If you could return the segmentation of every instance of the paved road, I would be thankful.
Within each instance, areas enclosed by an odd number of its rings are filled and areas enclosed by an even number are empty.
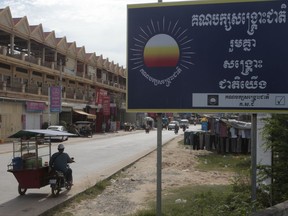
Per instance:
[[[0,189],[1,193],[0,200],[0,216],[29,216],[38,215],[60,203],[72,197],[78,193],[94,185],[98,182],[110,176],[157,148],[157,129],[145,135],[144,131],[126,132],[121,132],[112,134],[100,135],[96,135],[92,138],[70,138],[65,143],[65,151],[75,158],[76,162],[71,165],[73,171],[74,181],[74,185],[71,191],[63,191],[59,197],[55,198],[51,197],[51,191],[49,185],[38,189],[28,189],[25,196],[19,196],[17,188],[18,183],[13,174],[7,172],[7,168],[6,164],[10,163],[12,156],[12,145],[4,144],[0,145],[0,160],[1,164],[0,171],[1,176],[0,181]],[[162,145],[176,137],[173,131],[169,131],[163,130],[162,135]],[[53,153],[57,148],[57,142],[53,146]],[[178,135],[183,134],[182,130]]]

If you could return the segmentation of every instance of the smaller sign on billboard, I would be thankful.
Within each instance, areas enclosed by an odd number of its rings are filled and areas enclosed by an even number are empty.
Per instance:
[[[278,109],[283,107],[287,107],[287,102],[288,94],[269,94],[265,93],[261,94],[233,93],[225,94],[203,93],[199,94],[195,92],[192,96],[192,106],[203,108],[208,108],[206,107],[213,108],[250,108],[250,107],[262,109],[265,108],[274,109]]]

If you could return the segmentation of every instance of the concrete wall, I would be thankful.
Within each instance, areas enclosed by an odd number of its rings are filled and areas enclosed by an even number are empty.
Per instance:
[[[265,151],[265,149],[263,146],[264,141],[262,138],[262,129],[264,125],[264,123],[265,122],[261,121],[261,118],[269,117],[269,115],[267,114],[258,114],[257,117],[257,123],[258,121],[257,127],[258,131],[257,136],[257,164],[266,165],[271,165],[272,161],[271,160],[271,151]],[[261,211],[252,214],[252,216],[288,216],[288,201],[281,203]],[[266,184],[270,184],[271,180],[267,178]]]
[[[0,104],[0,116],[1,114],[0,121],[0,143],[5,142],[8,136],[22,129],[22,113],[24,112],[24,108],[23,103],[19,102],[12,102],[1,101]]]
[[[125,116],[125,122],[134,123],[136,123],[136,113],[126,113]]]
[[[288,201],[284,201],[286,202],[281,203],[266,209],[255,213],[251,215],[254,216],[288,216]]]

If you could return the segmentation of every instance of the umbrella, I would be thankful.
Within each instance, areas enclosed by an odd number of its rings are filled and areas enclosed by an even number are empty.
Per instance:
[[[154,121],[154,119],[150,117],[145,117],[144,120],[149,121]]]

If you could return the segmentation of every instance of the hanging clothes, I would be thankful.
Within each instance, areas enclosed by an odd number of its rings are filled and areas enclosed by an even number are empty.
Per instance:
[[[236,153],[237,151],[237,136],[238,138],[237,133],[237,129],[233,127],[232,127],[229,129],[230,131],[231,140],[230,138],[231,146],[231,151],[232,153]]]

